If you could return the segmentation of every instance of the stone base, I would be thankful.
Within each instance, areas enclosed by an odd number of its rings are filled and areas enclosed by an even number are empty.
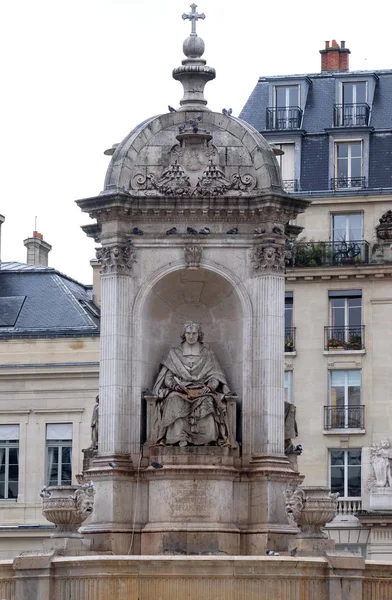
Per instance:
[[[43,541],[43,552],[48,553],[53,552],[58,555],[67,556],[81,556],[91,554],[91,540],[81,537],[79,538],[68,537],[56,538],[53,537]]]
[[[371,489],[369,497],[370,505],[370,510],[381,511],[392,511],[392,488],[381,487],[379,488],[376,487]]]
[[[295,555],[304,557],[307,556],[325,556],[327,552],[331,552],[334,551],[335,545],[334,541],[326,537],[305,537],[300,534],[297,534],[294,539],[291,539],[288,547],[290,555],[292,551],[295,551]]]

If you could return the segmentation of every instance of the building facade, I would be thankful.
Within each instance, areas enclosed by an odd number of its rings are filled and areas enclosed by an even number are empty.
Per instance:
[[[52,528],[42,515],[40,493],[42,486],[74,483],[82,467],[82,450],[90,444],[90,418],[98,388],[99,352],[99,310],[92,299],[92,287],[83,285],[47,266],[47,255],[51,247],[36,233],[25,241],[28,264],[2,262],[0,268],[0,508],[1,513],[0,538],[0,558],[10,558],[20,551],[42,548],[42,540],[52,534]]]
[[[256,128],[275,148],[285,189],[298,196],[312,199],[312,204],[288,229],[286,284],[285,384],[288,398],[296,404],[301,444],[305,447],[299,463],[307,485],[327,485],[340,494],[338,518],[334,521],[330,534],[340,547],[360,550],[367,558],[392,559],[392,484],[388,476],[392,462],[389,441],[392,435],[392,378],[390,374],[392,355],[392,255],[391,251],[392,167],[392,70],[374,71],[349,71],[349,49],[333,40],[321,52],[321,72],[314,74],[260,77],[240,116]]]

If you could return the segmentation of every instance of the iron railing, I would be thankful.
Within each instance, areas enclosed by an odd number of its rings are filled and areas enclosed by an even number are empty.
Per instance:
[[[324,327],[324,346],[325,350],[363,350],[365,347],[365,327],[363,326],[330,326]]]
[[[297,192],[299,188],[298,185],[298,180],[296,179],[292,179],[294,180],[284,180],[282,181],[283,185],[283,189],[287,192]]]
[[[294,327],[290,328],[285,328],[285,352],[294,352],[296,349],[296,329],[297,328]]]
[[[370,106],[366,103],[357,103],[353,104],[334,104],[334,127],[353,127],[368,126],[369,122]]]
[[[366,179],[364,176],[352,177],[341,176],[337,178],[332,178],[330,182],[331,188],[332,190],[353,189],[362,189],[366,188]]]
[[[298,129],[301,127],[303,111],[298,107],[291,106],[289,107],[280,107],[276,108],[268,107],[266,110],[267,129],[287,130]]]
[[[364,429],[364,405],[353,405],[355,406],[338,407],[324,406],[324,430],[339,429]]]
[[[316,242],[312,241],[306,242],[289,242],[286,251],[286,266],[293,268],[341,266],[368,264],[369,260],[369,243],[363,240],[359,241],[347,241],[343,240],[338,242]]]

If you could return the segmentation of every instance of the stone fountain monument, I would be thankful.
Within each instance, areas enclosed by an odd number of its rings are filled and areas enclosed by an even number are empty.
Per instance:
[[[266,548],[277,551],[287,550],[290,538],[299,532],[294,522],[288,520],[285,508],[285,489],[298,485],[302,479],[285,456],[284,405],[284,284],[286,224],[307,208],[309,201],[285,194],[273,149],[255,129],[226,110],[223,114],[210,111],[204,96],[204,85],[216,75],[203,58],[204,42],[196,33],[197,20],[205,18],[194,6],[182,18],[191,20],[191,33],[183,45],[185,58],[172,76],[183,84],[184,94],[177,110],[145,120],[114,147],[103,190],[99,195],[76,202],[96,222],[83,228],[100,246],[96,254],[101,264],[101,347],[98,436],[82,477],[93,481],[97,491],[92,517],[83,530],[94,550],[123,554],[265,554]]]

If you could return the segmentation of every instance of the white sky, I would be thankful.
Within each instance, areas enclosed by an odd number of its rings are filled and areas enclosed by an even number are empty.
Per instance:
[[[75,199],[97,195],[101,191],[109,157],[102,155],[105,149],[122,140],[135,125],[152,115],[167,112],[167,104],[177,107],[182,95],[182,85],[172,79],[171,72],[183,59],[182,42],[190,34],[190,23],[181,19],[182,12],[189,12],[189,0],[0,0],[1,95],[0,100],[0,213],[7,217],[2,229],[2,260],[25,262],[27,253],[22,241],[33,234],[35,215],[38,219],[37,229],[53,247],[48,264],[85,283],[92,283],[89,261],[94,255],[94,242],[86,237],[79,226],[92,221],[74,203]],[[216,80],[207,84],[205,94],[212,111],[230,107],[237,116],[261,75],[319,72],[320,68],[320,50],[328,39],[344,40],[351,51],[350,69],[372,69],[391,68],[390,35],[392,10],[384,0],[342,0],[336,3],[307,0],[240,0],[200,0],[197,11],[206,13],[206,20],[198,22],[197,31],[206,43],[205,59],[217,72]]]

